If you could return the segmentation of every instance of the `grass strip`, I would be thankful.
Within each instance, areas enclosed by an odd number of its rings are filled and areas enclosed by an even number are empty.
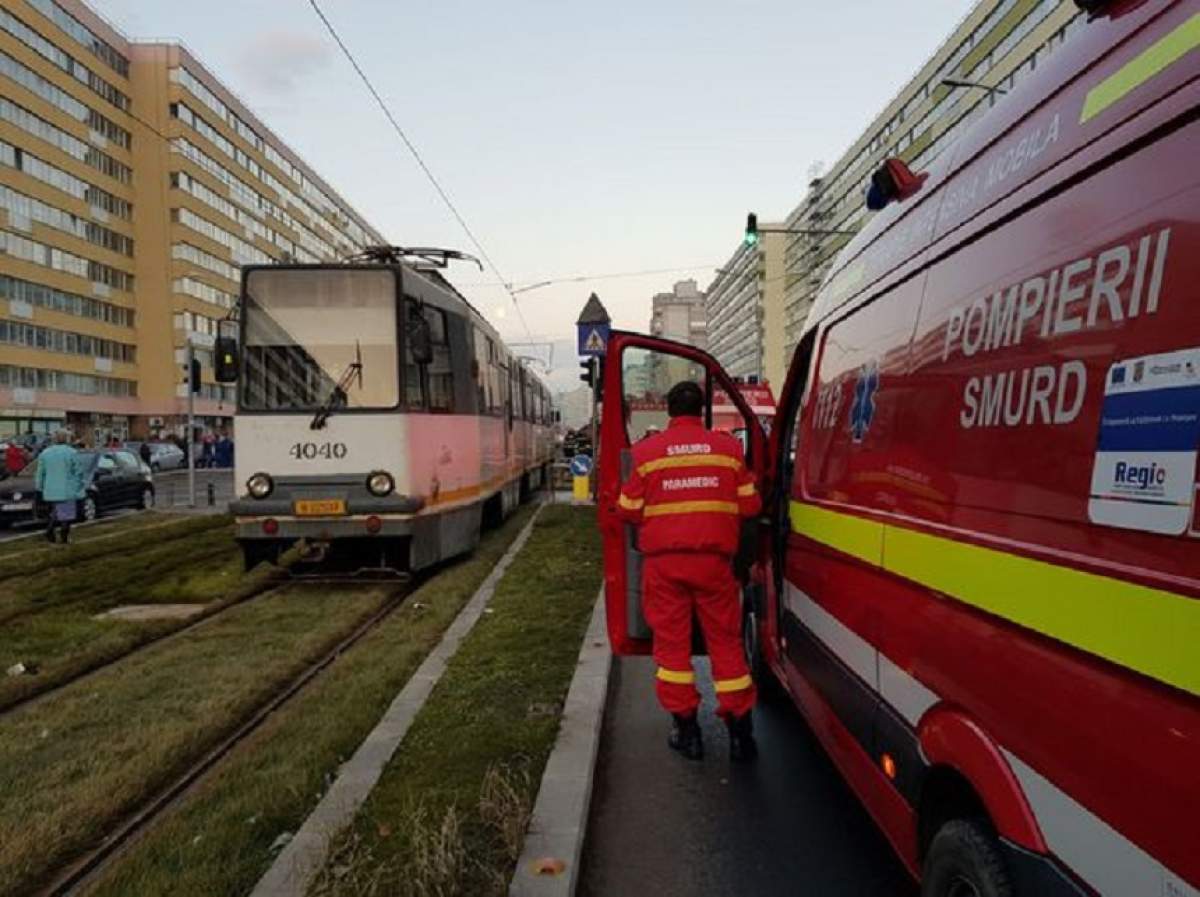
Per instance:
[[[160,532],[149,535],[135,547],[91,558],[79,559],[64,558],[62,563],[54,568],[0,582],[0,627],[20,617],[52,608],[75,606],[92,615],[125,603],[143,603],[143,596],[180,571],[191,569],[206,569],[210,564],[230,559],[237,553],[232,527],[226,517],[220,525],[172,533],[172,537],[164,539]]]
[[[72,543],[66,546],[51,546],[36,538],[0,544],[0,580],[30,575],[95,558],[118,556],[125,552],[137,549],[148,541],[162,542],[229,525],[231,518],[226,515],[180,516],[147,512],[116,520],[103,526],[87,527],[73,531]],[[152,523],[143,522],[152,513]]]
[[[136,621],[97,619],[90,603],[54,608],[5,623],[0,641],[0,668],[6,669],[17,661],[35,665],[37,674],[0,678],[0,713],[14,704],[50,690],[86,672],[107,664],[143,645],[211,615],[267,587],[279,578],[279,570],[263,564],[249,573],[243,573],[241,555],[232,547],[227,554],[221,554],[197,568],[190,561],[156,582],[142,588],[131,588],[125,598],[140,604],[165,603],[206,604],[197,617]]]
[[[95,522],[85,525],[78,525],[72,529],[72,539],[76,544],[135,529],[143,528],[170,521],[175,516],[154,510],[142,511],[138,510],[125,512],[100,518]],[[44,527],[22,528],[13,530],[14,535],[24,537],[6,540],[0,543],[0,559],[47,547],[40,539]]]
[[[487,612],[463,643],[349,832],[343,833],[312,893],[318,897],[460,895],[504,895],[522,844],[541,774],[558,732],[559,718],[602,577],[601,553],[593,509],[558,506],[544,510],[527,545],[506,573]]]
[[[236,608],[200,627],[151,647],[6,717],[0,736],[0,895],[28,894],[66,860],[102,836],[118,820],[183,772],[195,760],[379,606],[388,586],[333,588],[313,584],[288,587]]]
[[[448,566],[418,587],[397,612],[348,652],[317,681],[271,719],[109,871],[93,891],[94,897],[149,897],[165,893],[245,896],[267,869],[274,858],[273,842],[299,828],[334,778],[341,763],[350,757],[526,524],[531,510],[522,510],[500,528],[485,535],[477,550],[468,558]]]

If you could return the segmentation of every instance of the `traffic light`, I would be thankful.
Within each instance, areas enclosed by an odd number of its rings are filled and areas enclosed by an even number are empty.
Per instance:
[[[604,364],[605,356],[600,356],[579,362],[583,371],[578,378],[592,388],[598,400],[603,394]]]
[[[759,235],[757,217],[756,213],[748,213],[744,237],[744,242],[746,246],[754,247],[759,241]]]
[[[214,350],[214,379],[219,383],[232,383],[238,380],[238,346],[235,338],[227,336],[218,336],[215,341]]]
[[[192,357],[190,364],[190,370],[189,385],[192,393],[197,394],[201,392],[201,365],[199,359]]]

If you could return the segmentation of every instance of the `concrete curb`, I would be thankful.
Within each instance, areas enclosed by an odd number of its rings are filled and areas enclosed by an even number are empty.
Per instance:
[[[295,835],[283,849],[251,893],[251,897],[303,897],[324,864],[333,840],[349,824],[378,781],[384,769],[445,670],[448,662],[483,613],[505,571],[527,541],[540,511],[540,506],[479,588],[448,628],[439,643],[421,664],[398,694],[380,721],[349,760],[340,768],[337,778]]]
[[[546,764],[523,849],[510,884],[509,897],[573,897],[579,881],[579,867],[586,830],[612,659],[607,633],[603,588],[600,591],[566,700],[556,744]],[[539,872],[539,864],[545,859],[562,861],[565,865],[560,874]]]

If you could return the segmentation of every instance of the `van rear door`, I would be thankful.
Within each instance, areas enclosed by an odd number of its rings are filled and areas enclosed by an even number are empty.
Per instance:
[[[714,398],[724,407],[733,406],[742,419],[733,432],[742,440],[747,466],[762,489],[767,450],[765,431],[733,381],[712,356],[694,347],[638,334],[612,331],[604,369],[599,445],[597,499],[604,554],[606,606],[609,634],[613,652],[619,655],[650,653],[652,637],[642,612],[641,574],[642,556],[637,548],[636,531],[617,516],[617,502],[622,484],[630,473],[632,444],[667,425],[666,395],[672,385],[687,379],[698,383],[706,395],[706,423],[711,429]]]

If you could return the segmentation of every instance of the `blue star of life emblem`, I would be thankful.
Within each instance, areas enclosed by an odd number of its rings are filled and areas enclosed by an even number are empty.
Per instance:
[[[850,413],[850,428],[854,442],[861,442],[871,425],[875,412],[875,397],[879,384],[878,366],[873,362],[861,368],[854,389],[854,398]]]

